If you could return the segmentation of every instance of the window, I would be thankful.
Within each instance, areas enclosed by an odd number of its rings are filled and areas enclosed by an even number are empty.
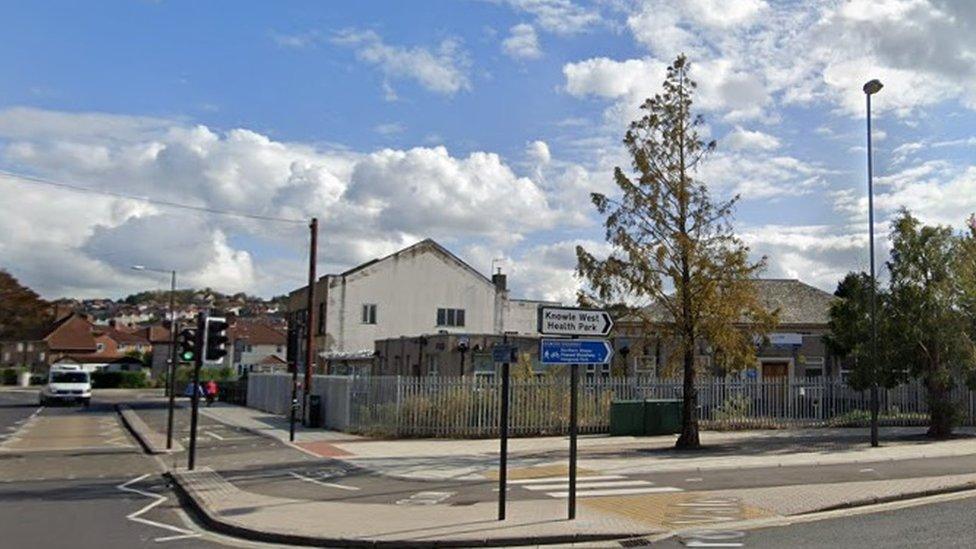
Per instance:
[[[437,326],[458,327],[465,327],[465,309],[438,308],[437,313]]]
[[[804,373],[805,377],[822,377],[824,374],[824,369],[825,361],[823,357],[807,357],[805,360],[805,369]]]
[[[101,342],[97,342],[99,343],[96,343],[96,352],[103,352],[105,349],[105,344]]]
[[[19,352],[23,352],[24,348],[24,344],[22,343],[18,343],[17,346],[17,351]]]
[[[317,331],[318,335],[324,335],[325,329],[325,302],[320,302],[318,305]]]
[[[45,352],[39,352],[38,355],[38,360],[40,361],[44,361],[45,359]]]
[[[430,376],[439,376],[439,364],[438,357],[433,355],[427,355],[427,374]]]
[[[377,305],[373,304],[363,304],[362,307],[362,320],[361,320],[363,324],[377,324]]]

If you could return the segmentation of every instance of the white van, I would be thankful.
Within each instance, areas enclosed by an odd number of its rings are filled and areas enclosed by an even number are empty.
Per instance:
[[[75,365],[53,365],[50,370],[47,384],[42,387],[40,395],[40,405],[48,405],[54,403],[79,403],[88,406],[90,402],[92,389],[90,375],[79,366]]]

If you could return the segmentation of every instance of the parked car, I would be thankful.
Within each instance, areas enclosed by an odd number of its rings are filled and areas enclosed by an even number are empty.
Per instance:
[[[56,403],[79,403],[85,406],[90,404],[92,390],[90,374],[76,365],[56,365],[51,367],[46,384],[42,386],[39,399],[41,406]]]

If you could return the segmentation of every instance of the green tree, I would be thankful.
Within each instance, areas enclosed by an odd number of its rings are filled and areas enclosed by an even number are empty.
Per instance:
[[[36,333],[52,321],[49,303],[40,298],[38,294],[29,288],[21,285],[17,279],[4,270],[0,270],[0,340],[22,339],[36,336]]]
[[[748,248],[732,233],[731,216],[736,199],[715,203],[706,186],[693,179],[702,161],[714,148],[714,142],[705,143],[697,132],[704,119],[691,113],[692,99],[696,85],[688,76],[689,63],[680,55],[668,69],[662,92],[643,102],[641,117],[630,124],[623,141],[630,154],[632,176],[617,166],[613,175],[620,192],[619,198],[597,193],[592,194],[592,202],[604,217],[605,237],[614,251],[602,260],[578,246],[578,274],[589,283],[589,290],[580,296],[581,302],[652,302],[664,311],[664,322],[642,309],[640,313],[648,327],[655,324],[679,350],[671,355],[681,362],[684,391],[681,433],[675,445],[680,448],[700,448],[697,414],[695,351],[697,341],[707,340],[729,371],[755,362],[754,334],[764,334],[775,322],[775,315],[764,309],[751,281],[764,267],[765,261],[751,262]]]
[[[925,384],[930,412],[929,437],[944,438],[951,434],[957,411],[957,404],[951,400],[951,392],[957,379],[970,376],[976,366],[976,351],[972,338],[973,321],[964,310],[967,299],[971,299],[972,281],[967,279],[958,256],[973,244],[955,234],[950,226],[924,226],[905,209],[892,223],[892,250],[887,265],[891,275],[890,289],[892,333],[898,337],[893,342],[905,367]]]
[[[876,379],[879,385],[891,388],[905,380],[905,371],[903,367],[899,367],[897,357],[893,355],[896,350],[891,342],[890,295],[879,287],[877,297],[878,363],[873,363],[871,340],[871,279],[869,274],[862,272],[851,272],[839,283],[834,295],[838,297],[829,308],[828,334],[823,337],[829,353],[849,361],[853,367],[847,382],[853,389],[862,390],[870,388]]]

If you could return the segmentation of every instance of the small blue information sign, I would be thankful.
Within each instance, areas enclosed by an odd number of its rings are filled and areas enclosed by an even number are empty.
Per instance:
[[[492,347],[493,362],[500,363],[511,362],[513,348],[511,345],[497,344]]]
[[[542,339],[540,343],[540,359],[543,364],[609,364],[613,351],[608,341],[600,339]]]

